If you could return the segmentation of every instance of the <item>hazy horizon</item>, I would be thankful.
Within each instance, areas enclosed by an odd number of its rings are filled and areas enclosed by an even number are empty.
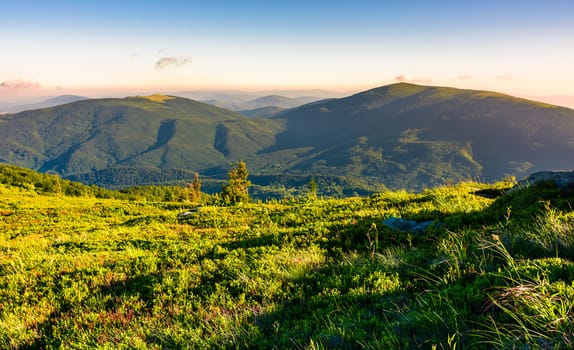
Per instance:
[[[497,91],[517,96],[542,100],[554,96],[555,101],[570,101],[574,95],[574,71],[569,68],[574,59],[574,49],[571,45],[574,29],[570,16],[574,9],[574,3],[566,1],[484,1],[473,4],[442,0],[430,2],[414,1],[397,2],[360,0],[355,2],[321,1],[306,2],[295,1],[279,5],[262,1],[233,2],[229,1],[192,2],[169,0],[161,3],[129,0],[120,2],[104,1],[86,3],[66,0],[44,1],[33,0],[22,2],[7,2],[0,5],[4,26],[0,41],[3,53],[0,59],[0,103],[69,94],[97,97],[138,93],[158,93],[205,90],[261,91],[315,89],[351,93],[397,82]]]

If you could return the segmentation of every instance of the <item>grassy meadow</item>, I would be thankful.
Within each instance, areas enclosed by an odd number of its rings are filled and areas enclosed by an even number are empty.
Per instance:
[[[501,195],[512,183],[483,184],[464,183],[420,192],[386,191],[372,197],[336,199],[305,197],[297,199],[220,206],[207,198],[203,203],[170,202],[133,198],[129,199],[97,198],[91,195],[69,196],[62,193],[43,193],[32,186],[0,185],[0,349],[108,348],[164,349],[169,348],[386,349],[565,349],[574,347],[574,226],[573,197],[545,183]],[[389,216],[421,221],[436,220],[425,232],[396,232],[382,224]],[[180,219],[177,214],[192,210],[196,212]]]

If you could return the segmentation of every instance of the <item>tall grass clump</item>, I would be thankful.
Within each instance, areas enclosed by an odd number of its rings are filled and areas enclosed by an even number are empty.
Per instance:
[[[504,272],[504,286],[493,287],[489,295],[489,301],[484,308],[490,314],[488,320],[483,323],[483,329],[475,333],[482,344],[499,348],[529,348],[552,349],[571,349],[574,345],[574,286],[572,285],[574,268],[571,262],[565,262],[560,259],[547,259],[531,262],[522,262],[508,268]],[[565,269],[569,271],[569,276],[562,275]]]

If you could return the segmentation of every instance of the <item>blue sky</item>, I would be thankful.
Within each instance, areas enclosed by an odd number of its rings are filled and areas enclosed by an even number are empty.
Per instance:
[[[449,1],[445,0],[403,1],[272,1],[172,1],[120,1],[33,1],[20,0],[0,2],[0,16],[3,28],[0,34],[0,99],[15,96],[79,92],[104,94],[108,92],[167,91],[207,89],[284,89],[317,88],[344,91],[354,91],[400,81],[501,91],[521,95],[574,95],[574,70],[570,68],[574,60],[574,2],[570,0],[528,1]]]

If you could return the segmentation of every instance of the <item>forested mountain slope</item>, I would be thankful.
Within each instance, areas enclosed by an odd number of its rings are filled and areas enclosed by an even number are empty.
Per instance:
[[[338,184],[337,178],[362,182],[366,188],[381,184],[391,188],[419,189],[466,180],[494,181],[509,176],[521,177],[533,171],[570,168],[574,162],[574,110],[491,92],[398,83],[374,89],[344,98],[318,101],[281,112],[272,118],[248,118],[233,112],[188,99],[159,95],[118,99],[87,100],[56,107],[0,116],[0,161],[44,171],[51,171],[89,183],[95,172],[110,174],[101,185],[117,186],[116,174],[129,172],[133,182],[168,182],[170,174],[179,174],[172,180],[179,180],[183,172],[198,172],[207,177],[224,177],[230,162],[245,160],[251,173],[264,181],[268,177],[280,180],[279,186],[289,186],[292,177],[329,176]],[[161,179],[153,177],[161,171]]]
[[[306,105],[280,114],[276,118],[286,120],[287,129],[277,137],[277,143],[268,151],[305,150],[299,157],[303,160],[291,168],[293,172],[343,174],[375,178],[392,187],[416,188],[467,179],[495,180],[510,175],[522,176],[530,172],[545,169],[567,168],[574,164],[574,110],[517,98],[493,92],[423,86],[401,83],[370,90],[350,97]]]

